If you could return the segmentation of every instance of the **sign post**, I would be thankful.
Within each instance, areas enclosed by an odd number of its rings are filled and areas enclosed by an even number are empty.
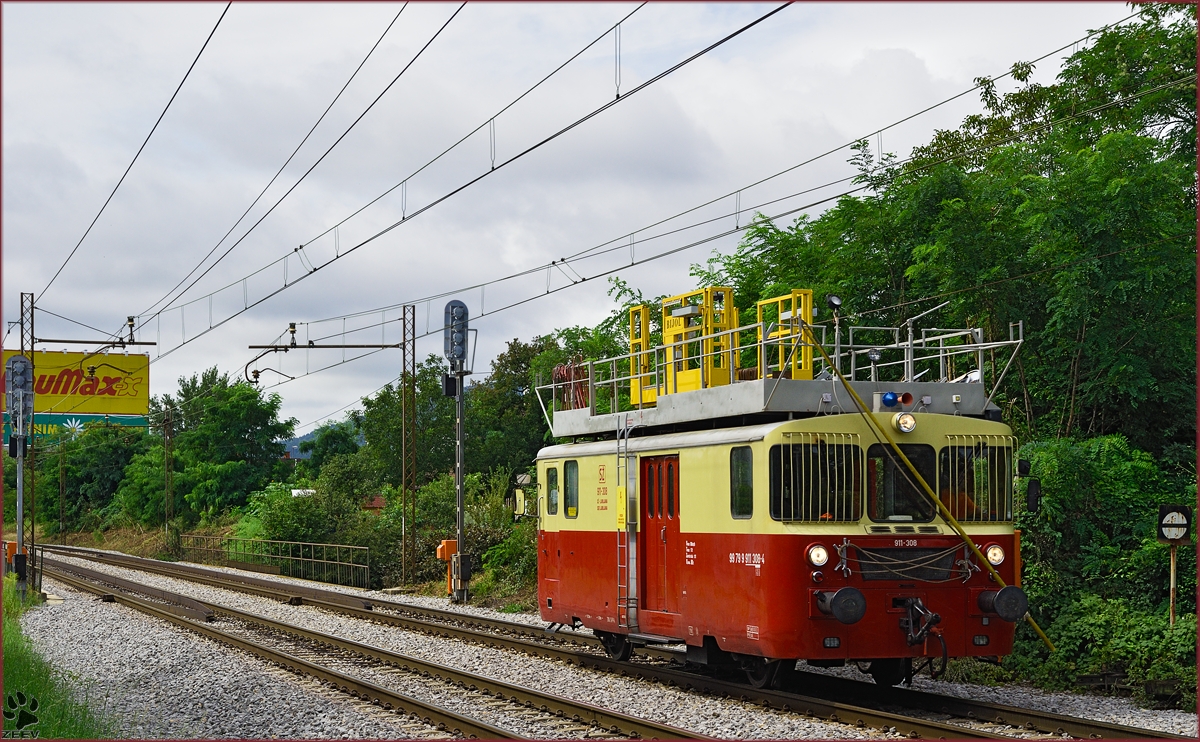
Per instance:
[[[5,364],[6,407],[15,417],[15,435],[10,437],[9,446],[11,456],[16,459],[17,475],[16,529],[17,543],[13,569],[17,572],[18,591],[24,600],[26,589],[26,562],[24,538],[24,465],[28,438],[27,422],[32,416],[34,401],[33,369],[29,359],[22,355],[12,355]]]
[[[1157,529],[1158,542],[1170,545],[1170,625],[1174,626],[1175,620],[1177,545],[1190,542],[1192,523],[1192,510],[1190,506],[1184,505],[1160,505]]]
[[[465,603],[468,598],[468,588],[471,571],[469,556],[463,553],[466,542],[464,536],[465,514],[464,490],[465,440],[464,377],[469,372],[466,368],[467,338],[469,316],[467,306],[459,300],[452,300],[445,305],[444,354],[450,364],[456,408],[455,484],[456,496],[456,552],[451,558],[452,594],[454,603]]]

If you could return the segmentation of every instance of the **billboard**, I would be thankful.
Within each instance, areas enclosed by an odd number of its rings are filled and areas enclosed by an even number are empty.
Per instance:
[[[57,415],[126,415],[147,416],[149,406],[149,356],[142,354],[34,351],[31,356],[34,368],[35,413],[53,413]],[[19,353],[14,350],[4,350],[1,364]],[[95,368],[94,377],[88,375],[89,366]]]

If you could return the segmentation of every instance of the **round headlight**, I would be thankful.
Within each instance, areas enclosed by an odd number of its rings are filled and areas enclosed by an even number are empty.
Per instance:
[[[808,559],[813,566],[818,567],[824,566],[828,562],[829,556],[827,549],[823,546],[819,544],[815,544],[809,547],[807,554]]]
[[[998,566],[1004,562],[1005,558],[1005,553],[1002,547],[997,544],[993,544],[986,547],[985,555],[989,563],[994,566]]]
[[[897,413],[893,418],[893,427],[903,433],[910,433],[915,429],[916,425],[915,417],[910,413]]]

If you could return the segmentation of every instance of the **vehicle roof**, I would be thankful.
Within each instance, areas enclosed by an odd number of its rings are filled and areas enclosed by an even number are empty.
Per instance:
[[[633,453],[657,450],[755,442],[761,440],[774,429],[787,425],[788,420],[774,423],[712,430],[672,433],[630,438],[628,450]],[[537,460],[559,458],[569,456],[612,455],[617,454],[617,442],[613,440],[554,445],[540,449]]]

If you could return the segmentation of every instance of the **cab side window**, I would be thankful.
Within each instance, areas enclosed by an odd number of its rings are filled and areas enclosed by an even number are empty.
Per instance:
[[[559,495],[558,470],[555,466],[547,469],[547,489],[548,493],[547,504],[547,515],[556,515],[558,511]]]
[[[564,464],[565,492],[565,514],[567,518],[575,518],[578,514],[579,480],[578,467],[577,461],[566,461]]]
[[[753,452],[750,446],[733,447],[730,452],[730,504],[732,517],[736,519],[744,519],[751,518],[753,513]]]

